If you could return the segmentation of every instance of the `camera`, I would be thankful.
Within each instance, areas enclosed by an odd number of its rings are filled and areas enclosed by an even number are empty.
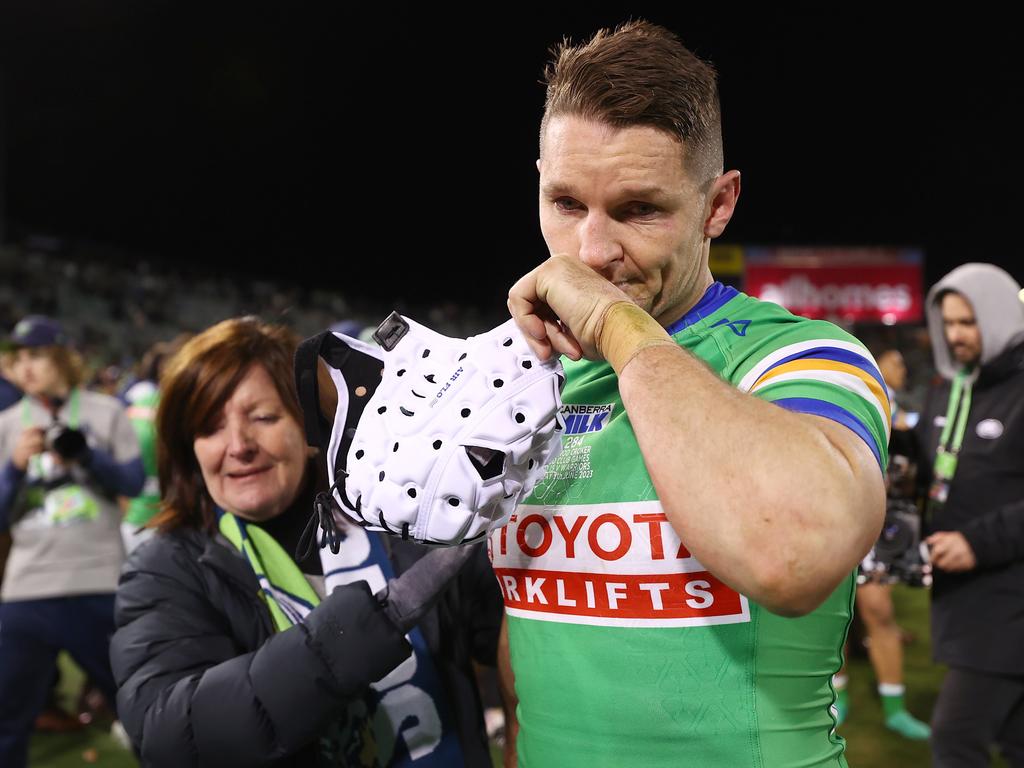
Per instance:
[[[928,549],[921,536],[921,519],[916,505],[909,501],[890,499],[887,504],[886,514],[881,533],[872,549],[859,566],[857,584],[874,583],[888,584],[901,583],[916,587],[928,587],[933,583]]]
[[[72,428],[59,422],[55,422],[45,430],[45,445],[46,449],[55,453],[65,460],[81,460],[88,451],[88,446],[85,436],[80,430]]]

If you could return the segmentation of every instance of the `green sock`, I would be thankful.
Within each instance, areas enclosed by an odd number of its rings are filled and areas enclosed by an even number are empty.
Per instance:
[[[887,728],[901,735],[905,738],[916,740],[927,740],[930,736],[930,727],[925,723],[917,719],[906,710],[904,700],[904,689],[903,685],[885,684],[879,684],[879,691],[882,700],[885,724]]]
[[[905,710],[904,695],[903,685],[898,686],[889,684],[883,684],[889,690],[899,689],[899,693],[892,693],[880,691],[884,715],[886,719],[901,711]],[[880,689],[884,686],[880,685]]]

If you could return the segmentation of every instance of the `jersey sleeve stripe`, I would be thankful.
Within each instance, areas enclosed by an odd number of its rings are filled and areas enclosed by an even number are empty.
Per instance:
[[[888,405],[887,397],[880,401],[871,390],[863,378],[847,372],[842,371],[817,369],[780,373],[767,381],[762,387],[766,387],[787,382],[799,383],[804,382],[815,382],[829,384],[855,394],[867,403],[876,412],[883,427],[885,441],[888,442],[891,419],[887,407],[882,407],[882,402]]]
[[[772,402],[790,411],[826,417],[849,428],[863,440],[872,452],[881,469],[885,469],[881,454],[875,440],[864,424],[850,412],[839,406],[829,402],[812,398],[783,398]]]
[[[824,359],[856,366],[875,379],[881,389],[885,390],[886,386],[879,371],[869,357],[865,356],[864,351],[856,353],[843,349],[839,349],[833,346],[821,346],[790,355],[776,362],[768,371],[795,360],[804,359]]]
[[[854,354],[864,359],[872,369],[877,370],[877,366],[870,354],[862,345],[851,342],[832,339],[819,338],[787,345],[772,352],[764,357],[747,372],[739,382],[738,387],[741,391],[749,391],[752,385],[766,372],[776,365],[783,363],[787,359],[802,356],[810,353],[815,356],[821,357],[821,352],[813,352],[817,350],[834,349]]]
[[[751,388],[750,393],[755,392],[761,387],[777,378],[793,373],[803,372],[807,378],[820,379],[818,372],[831,372],[842,373],[855,378],[862,382],[870,394],[865,395],[862,389],[853,390],[881,408],[881,412],[888,424],[891,420],[891,409],[886,391],[878,381],[859,366],[818,358],[798,359],[776,366],[763,375]],[[832,380],[842,386],[850,379],[842,378]]]

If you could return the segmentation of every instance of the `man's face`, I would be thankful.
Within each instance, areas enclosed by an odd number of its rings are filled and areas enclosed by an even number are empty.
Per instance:
[[[23,390],[26,394],[37,397],[41,396],[50,397],[64,394],[66,384],[63,377],[46,348],[21,348],[16,353],[13,366],[14,380]]]
[[[958,293],[950,292],[943,297],[941,307],[945,337],[953,356],[960,365],[973,366],[979,362],[982,350],[981,335],[972,307],[965,297]]]
[[[708,282],[704,226],[706,198],[683,168],[683,146],[667,133],[650,127],[617,128],[572,116],[552,117],[544,132],[540,162],[540,221],[542,233],[551,254],[572,254],[624,291],[635,303],[665,325],[677,320],[700,296]]]

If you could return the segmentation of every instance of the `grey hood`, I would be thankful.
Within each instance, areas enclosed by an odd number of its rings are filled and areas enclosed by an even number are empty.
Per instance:
[[[952,290],[964,296],[971,304],[980,330],[982,345],[980,365],[984,366],[996,358],[1016,340],[1024,337],[1024,307],[1020,295],[1021,286],[1006,272],[995,265],[984,263],[968,263],[955,268],[932,287],[926,298],[925,309],[936,369],[944,377],[951,380],[960,368],[951,355],[945,338],[939,298],[945,293]]]

